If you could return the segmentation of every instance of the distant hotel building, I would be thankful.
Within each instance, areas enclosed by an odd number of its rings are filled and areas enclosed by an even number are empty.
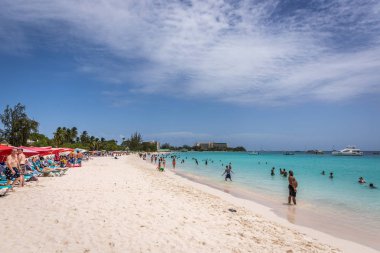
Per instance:
[[[197,143],[196,146],[203,150],[208,150],[213,149],[220,150],[227,149],[227,143],[219,143],[213,142],[209,142],[207,143]]]

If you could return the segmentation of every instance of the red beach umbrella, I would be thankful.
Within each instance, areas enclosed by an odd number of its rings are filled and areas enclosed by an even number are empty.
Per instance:
[[[40,154],[36,151],[32,150],[28,148],[23,147],[25,148],[19,147],[23,149],[23,153],[24,153],[26,157],[30,157],[33,156],[38,155]]]
[[[9,146],[0,145],[0,162],[5,162],[6,158],[9,154],[11,154],[13,147]]]
[[[52,149],[37,147],[26,147],[23,146],[19,148],[27,149],[37,152],[39,156],[40,155],[42,156],[52,154]]]

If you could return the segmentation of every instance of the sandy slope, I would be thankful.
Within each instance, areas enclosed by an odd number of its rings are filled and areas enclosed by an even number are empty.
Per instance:
[[[260,215],[242,205],[232,204],[227,198],[210,194],[213,190],[206,191],[194,183],[168,172],[162,173],[155,171],[151,165],[132,156],[116,160],[109,158],[96,158],[87,163],[84,167],[71,169],[66,176],[58,178],[42,178],[38,184],[33,183],[23,189],[19,189],[0,200],[2,213],[0,217],[0,253],[22,252],[292,252],[338,252],[338,249],[315,240],[296,229],[274,221]],[[229,208],[237,209],[236,213],[228,212]]]

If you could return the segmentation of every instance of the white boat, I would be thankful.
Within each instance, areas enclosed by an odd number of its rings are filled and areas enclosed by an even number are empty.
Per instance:
[[[259,155],[260,153],[256,151],[253,151],[248,154],[252,155]]]
[[[363,154],[364,153],[359,150],[361,149],[359,149],[354,146],[348,146],[344,149],[339,151],[332,151],[332,155],[337,156],[362,156]]]

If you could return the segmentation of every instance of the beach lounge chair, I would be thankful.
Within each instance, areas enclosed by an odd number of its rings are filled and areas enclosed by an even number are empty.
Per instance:
[[[8,185],[0,185],[0,197],[2,197],[6,195],[10,188],[11,190],[12,186]]]

